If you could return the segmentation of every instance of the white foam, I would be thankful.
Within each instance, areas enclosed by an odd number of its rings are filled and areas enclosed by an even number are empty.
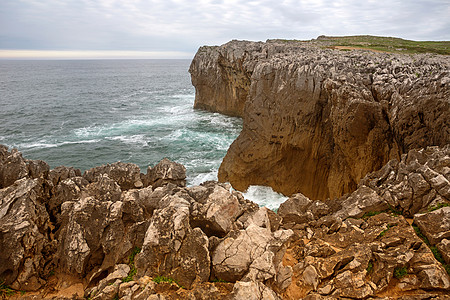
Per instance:
[[[17,145],[18,150],[19,149],[25,149],[40,148],[38,149],[50,148],[59,147],[64,145],[73,144],[78,144],[95,143],[101,141],[97,139],[92,139],[94,140],[89,140],[71,141],[67,141],[56,143],[50,143],[44,140],[39,141],[32,143],[24,143]]]
[[[190,181],[188,177],[188,186],[195,186],[199,185],[204,182],[213,180],[216,181],[218,180],[217,174],[217,170],[214,170],[208,173],[200,173],[192,179]]]
[[[273,191],[272,187],[262,186],[250,186],[245,193],[243,193],[244,197],[249,200],[254,202],[261,206],[264,206],[270,209],[274,210],[278,209],[279,205],[284,202],[289,198],[279,193]]]
[[[130,136],[123,136],[107,137],[104,139],[113,140],[118,140],[126,144],[131,144],[135,145],[137,144],[143,146],[143,147],[148,146],[148,141],[146,140],[144,135],[134,135]]]

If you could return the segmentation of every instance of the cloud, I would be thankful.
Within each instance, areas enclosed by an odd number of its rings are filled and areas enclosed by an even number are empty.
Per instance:
[[[322,34],[329,35],[342,35],[367,34],[393,36],[419,40],[450,40],[450,2],[446,0],[367,0],[363,1],[357,0],[255,0],[251,1],[237,0],[96,0],[2,0],[0,7],[0,49],[69,50],[100,50],[153,51],[160,52],[168,51],[195,52],[198,47],[205,44],[221,44],[232,39],[264,40],[274,38],[310,39]]]

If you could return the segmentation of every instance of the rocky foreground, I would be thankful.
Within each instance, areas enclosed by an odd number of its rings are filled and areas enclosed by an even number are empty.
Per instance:
[[[295,194],[281,205],[277,213],[248,201],[238,192],[230,190],[230,185],[213,182],[191,187],[185,187],[185,167],[165,159],[142,175],[137,165],[120,162],[87,170],[84,174],[71,167],[58,167],[52,170],[44,161],[24,159],[18,151],[0,146],[0,296],[27,299],[330,299],[448,299],[450,291],[450,145],[409,151],[398,160],[391,160],[380,170],[365,176],[354,193],[329,201],[312,200],[301,194]]]
[[[192,62],[190,72],[196,91],[195,107],[243,117],[243,131],[230,148],[219,169],[219,180],[231,183],[234,188],[244,191],[250,185],[266,185],[288,196],[298,191],[313,199],[337,198],[356,189],[360,181],[366,174],[378,170],[391,159],[398,159],[410,150],[431,145],[445,146],[450,143],[450,57],[430,54],[410,55],[357,50],[347,51],[327,49],[327,44],[319,39],[307,42],[274,40],[265,42],[232,41],[221,46],[201,46]]]

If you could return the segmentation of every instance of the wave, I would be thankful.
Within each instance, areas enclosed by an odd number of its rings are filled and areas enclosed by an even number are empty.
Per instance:
[[[52,148],[59,147],[64,145],[77,144],[81,144],[96,143],[101,141],[97,139],[93,139],[95,140],[88,140],[72,141],[68,141],[53,143],[48,142],[44,140],[45,141],[40,141],[28,143],[23,143],[15,145],[14,147],[16,147],[19,149],[31,149],[38,148],[36,149]]]
[[[280,204],[286,201],[289,198],[281,194],[273,191],[272,187],[262,186],[250,186],[245,193],[243,193],[245,198],[254,202],[261,206],[264,206],[268,208],[273,210],[277,210]]]

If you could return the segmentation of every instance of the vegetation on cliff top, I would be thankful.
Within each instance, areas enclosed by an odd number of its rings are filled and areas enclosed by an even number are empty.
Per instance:
[[[450,55],[450,41],[415,41],[392,37],[383,37],[367,35],[360,35],[356,36],[320,36],[312,42],[317,42],[328,48],[345,50],[349,50],[353,48],[367,49],[386,52],[413,54],[422,53],[431,53],[445,55]],[[289,42],[289,40],[275,40],[280,41]],[[291,40],[294,42],[301,42],[299,41]]]

